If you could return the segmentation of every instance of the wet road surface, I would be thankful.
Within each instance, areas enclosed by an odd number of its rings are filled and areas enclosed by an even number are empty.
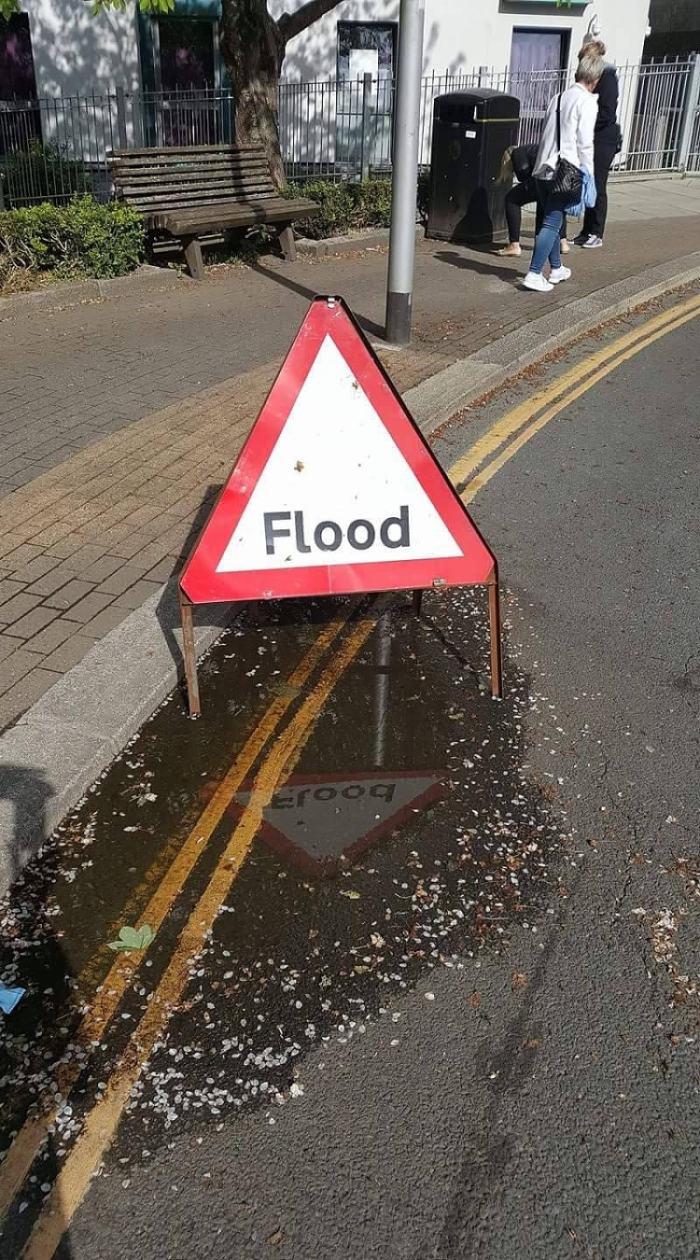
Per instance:
[[[697,324],[690,321],[621,366],[537,433],[480,490],[471,510],[499,556],[506,585],[506,695],[500,704],[488,696],[486,596],[478,591],[427,596],[418,620],[408,598],[251,608],[213,650],[201,672],[204,718],[188,723],[178,694],[168,701],[65,826],[4,904],[2,978],[30,991],[2,1028],[3,1144],[9,1153],[0,1171],[0,1199],[45,1138],[7,1213],[2,1254],[48,1257],[67,1223],[61,1257],[172,1256],[414,1257],[691,1256],[700,1250],[697,1215],[698,785]],[[533,387],[523,383],[446,430],[437,451],[448,467]],[[146,923],[157,931],[146,955],[108,949],[122,926]],[[585,342],[567,358],[574,365],[594,348]]]

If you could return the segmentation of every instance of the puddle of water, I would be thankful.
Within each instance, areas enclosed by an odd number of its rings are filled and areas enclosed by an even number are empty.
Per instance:
[[[540,790],[522,775],[527,680],[509,668],[508,698],[498,705],[478,685],[472,663],[485,657],[486,621],[478,595],[464,593],[433,604],[420,624],[404,610],[381,623],[366,649],[335,690],[290,779],[277,792],[265,814],[265,824],[221,914],[162,1047],[151,1062],[130,1108],[136,1120],[124,1130],[115,1158],[141,1151],[145,1131],[150,1149],[167,1140],[168,1127],[221,1122],[247,1104],[278,1104],[297,1088],[296,1075],[307,1051],[326,1038],[346,1043],[436,965],[463,966],[484,947],[503,949],[515,924],[535,928],[550,897],[549,873],[557,854],[563,823]]]
[[[291,603],[266,608],[263,626],[256,625],[252,609],[222,639],[200,668],[206,711],[201,722],[188,721],[179,692],[170,698],[29,866],[0,905],[0,976],[7,984],[18,982],[29,991],[10,1019],[0,1025],[0,1134],[11,1133],[27,1108],[37,1101],[52,1078],[52,1065],[63,1057],[84,1008],[116,957],[106,946],[124,923],[136,924],[161,876],[167,870],[209,798],[271,700],[284,692],[288,675],[317,636],[319,630],[342,606],[329,601],[323,605]],[[181,927],[182,914],[176,906],[173,920]]]
[[[382,618],[365,648],[334,690],[288,781],[277,788],[264,822],[168,1028],[136,1090],[109,1164],[169,1140],[171,1125],[220,1124],[246,1104],[277,1104],[287,1097],[305,1053],[323,1038],[347,1042],[434,966],[463,966],[485,946],[501,950],[515,925],[535,927],[550,896],[549,874],[557,858],[563,823],[544,794],[523,773],[528,680],[508,662],[506,698],[499,705],[480,687],[474,663],[485,669],[489,638],[483,592],[456,592],[426,601],[420,622],[404,604]],[[4,1147],[30,1107],[51,1094],[60,1104],[60,1060],[85,1064],[69,1107],[64,1107],[29,1198],[38,1201],[60,1163],[81,1110],[98,1096],[162,972],[172,947],[247,801],[249,784],[239,791],[167,919],[100,1047],[77,1049],[71,1039],[85,1002],[115,958],[105,946],[123,922],[137,923],[148,896],[144,877],[166,868],[259,716],[336,606],[328,602],[315,609],[281,606],[263,631],[244,624],[223,638],[202,670],[204,717],[198,724],[186,721],[179,695],[162,708],[21,881],[5,908],[2,977],[27,985],[30,993],[1,1031]]]

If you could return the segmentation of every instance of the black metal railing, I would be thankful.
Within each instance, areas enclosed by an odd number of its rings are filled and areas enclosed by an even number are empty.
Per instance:
[[[107,156],[114,149],[227,143],[233,140],[234,103],[231,91],[146,92],[117,89],[80,96],[0,101],[0,205],[21,206],[48,200],[61,203],[85,191],[104,201],[112,195]],[[289,179],[356,179],[391,171],[393,138],[394,84],[392,78],[367,75],[358,79],[279,83],[279,138]],[[700,169],[700,67],[696,58],[622,66],[618,70],[620,86],[619,118],[624,141],[616,166],[626,172]],[[521,101],[520,143],[533,143],[539,138],[548,102],[571,81],[568,72],[542,72],[523,75],[481,67],[478,71],[429,75],[422,80],[419,163],[426,168],[430,161],[434,99],[445,92],[481,87],[507,91]]]

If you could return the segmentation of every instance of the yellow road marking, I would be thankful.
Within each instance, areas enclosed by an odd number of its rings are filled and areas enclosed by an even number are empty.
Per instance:
[[[470,503],[482,487],[539,431],[566,407],[580,397],[625,362],[663,336],[700,315],[700,299],[695,304],[695,309],[687,310],[690,303],[676,309],[688,312],[642,339],[617,356],[615,360],[598,370],[540,414],[509,443],[499,453],[489,464],[472,478],[460,496],[465,504]]]
[[[573,367],[510,411],[493,425],[449,470],[449,476],[455,485],[461,486],[472,473],[510,437],[539,411],[575,387],[597,369],[637,343],[643,341],[653,332],[659,329],[664,333],[672,330],[667,326],[683,319],[687,312],[697,313],[700,308],[700,297],[694,297],[650,319],[642,326],[620,337]]]
[[[335,618],[323,629],[287,680],[291,692],[274,700],[258,723],[185,840],[140,917],[157,931],[183,888],[197,861],[228,806],[296,697],[295,693],[306,683],[352,614],[354,604],[342,616]],[[52,1103],[44,1112],[25,1121],[0,1167],[0,1216],[5,1214],[29,1171],[60,1109]],[[78,1045],[88,1046],[101,1040],[143,958],[144,954],[119,954],[110,968],[89,1011],[84,1016],[74,1037]],[[81,1065],[74,1061],[60,1066],[57,1082],[64,1098],[80,1074]]]
[[[199,951],[257,833],[264,810],[283,774],[288,773],[309,737],[327,697],[370,634],[376,621],[369,617],[357,623],[354,631],[344,641],[336,657],[273,747],[259,773],[245,811],[210,882],[187,923],[155,994],[133,1037],[137,1057],[126,1056],[111,1075],[104,1096],[88,1115],[83,1129],[56,1180],[22,1254],[22,1260],[50,1260],[87,1189],[90,1178],[112,1140],[134,1084],[187,981],[191,957]],[[463,490],[462,499],[467,503],[526,442],[565,407],[630,358],[662,336],[700,314],[700,298],[692,299],[646,322],[642,329],[626,335],[567,373],[502,419],[459,460],[449,470],[449,476],[457,485],[519,429],[524,430]],[[549,400],[558,400],[537,416]],[[534,414],[537,418],[523,429]]]
[[[87,1189],[93,1173],[112,1140],[133,1087],[189,979],[192,959],[200,952],[261,825],[263,813],[282,777],[291,773],[329,695],[373,631],[378,617],[391,600],[378,600],[370,615],[354,624],[316,684],[267,755],[257,775],[248,803],[205,889],[185,925],[168,964],[118,1066],[111,1072],[104,1095],[88,1114],[81,1132],[55,1181],[21,1255],[22,1260],[50,1260]]]

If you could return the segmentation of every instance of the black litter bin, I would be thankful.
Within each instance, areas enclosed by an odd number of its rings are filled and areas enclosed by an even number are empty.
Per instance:
[[[498,180],[504,149],[517,143],[520,106],[518,98],[489,89],[474,89],[444,95],[435,99],[431,164],[430,203],[427,232],[428,237],[456,242],[488,243],[504,239],[506,231],[504,201],[508,186]]]

